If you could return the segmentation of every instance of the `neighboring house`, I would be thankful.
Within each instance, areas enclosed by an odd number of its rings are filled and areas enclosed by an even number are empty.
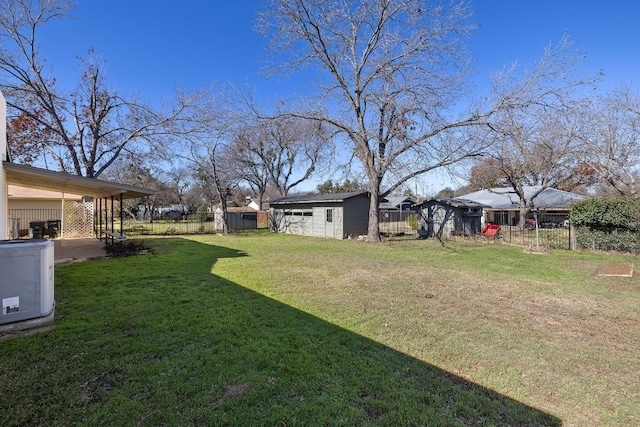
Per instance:
[[[423,237],[438,237],[447,239],[454,235],[471,235],[480,234],[482,225],[483,208],[488,206],[473,201],[460,198],[448,199],[442,198],[440,199],[432,199],[424,202],[417,206],[420,210],[422,219],[419,234]]]
[[[227,202],[227,213],[229,230],[241,230],[261,228],[269,228],[269,211],[259,209],[260,205],[249,197],[246,197],[244,206],[233,201]],[[215,230],[219,231],[223,229],[223,225],[222,210],[220,206],[216,206],[214,213]]]
[[[260,204],[252,199],[251,197],[246,197],[246,201],[245,206],[251,208],[256,211],[260,211]]]
[[[174,204],[170,205],[157,208],[156,212],[158,218],[172,220],[176,220],[183,219],[186,215],[189,210],[188,206],[179,204]]]
[[[487,206],[484,209],[484,223],[503,225],[517,225],[519,221],[519,198],[512,188],[494,188],[478,191],[457,197]],[[544,188],[533,200],[533,207],[539,211],[538,220],[541,225],[551,227],[560,226],[567,222],[572,203],[586,199],[584,196],[552,188]],[[540,186],[529,186],[524,188],[527,201],[539,190]]]
[[[162,213],[161,217],[164,219],[176,221],[182,219],[185,215],[181,212],[177,210],[173,209],[172,209]]]
[[[319,237],[342,239],[367,234],[368,226],[368,214],[370,202],[370,192],[349,192],[342,193],[311,195],[299,195],[282,197],[270,201],[270,212],[273,231]]]
[[[404,211],[411,210],[415,207],[415,202],[411,198],[404,196],[387,196],[380,202],[379,206],[380,212],[397,211]]]
[[[379,216],[380,232],[384,234],[391,235],[406,233],[413,233],[416,229],[411,226],[412,222],[408,220],[412,217],[416,216],[415,203],[411,198],[404,196],[387,196],[380,201],[379,208]]]

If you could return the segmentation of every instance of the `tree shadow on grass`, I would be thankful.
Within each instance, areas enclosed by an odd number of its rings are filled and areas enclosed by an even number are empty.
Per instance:
[[[75,264],[56,270],[57,327],[50,332],[5,342],[0,350],[0,379],[4,388],[0,411],[1,425],[248,425],[362,425],[418,425],[439,426],[496,425],[559,426],[562,422],[555,417],[260,294],[211,274],[217,259],[246,256],[235,250],[177,238],[163,239],[157,254]]]

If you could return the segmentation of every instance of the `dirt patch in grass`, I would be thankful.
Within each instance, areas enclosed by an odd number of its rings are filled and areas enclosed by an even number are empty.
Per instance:
[[[250,384],[245,382],[245,383],[238,384],[227,387],[227,388],[220,398],[219,398],[207,407],[206,409],[211,410],[215,409],[223,405],[226,401],[240,397],[244,395],[248,392],[250,388]]]
[[[624,277],[633,277],[634,269],[634,264],[607,264],[597,270],[597,275],[603,276]]]

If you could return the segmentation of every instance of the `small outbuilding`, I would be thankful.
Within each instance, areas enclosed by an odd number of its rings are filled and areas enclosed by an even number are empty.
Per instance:
[[[258,211],[250,206],[227,206],[227,223],[229,230],[244,230],[257,229]],[[219,231],[224,228],[224,222],[222,209],[219,205],[214,212],[215,230]]]
[[[444,198],[432,199],[424,202],[417,207],[421,210],[422,221],[420,233],[423,237],[438,237],[447,239],[454,235],[473,235],[480,234],[482,225],[483,208],[488,207],[480,203],[474,201],[457,198],[450,199]]]
[[[370,192],[349,192],[347,193],[297,195],[278,198],[270,201],[270,214],[272,231],[319,237],[341,239],[366,234],[368,227],[368,214],[370,202]]]

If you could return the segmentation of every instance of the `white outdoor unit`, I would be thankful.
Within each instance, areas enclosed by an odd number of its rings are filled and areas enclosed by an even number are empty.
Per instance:
[[[0,316],[0,325],[45,317],[53,314],[55,306],[54,297],[54,243],[45,239],[33,239],[29,240],[0,240],[0,300],[2,304],[2,312]]]

